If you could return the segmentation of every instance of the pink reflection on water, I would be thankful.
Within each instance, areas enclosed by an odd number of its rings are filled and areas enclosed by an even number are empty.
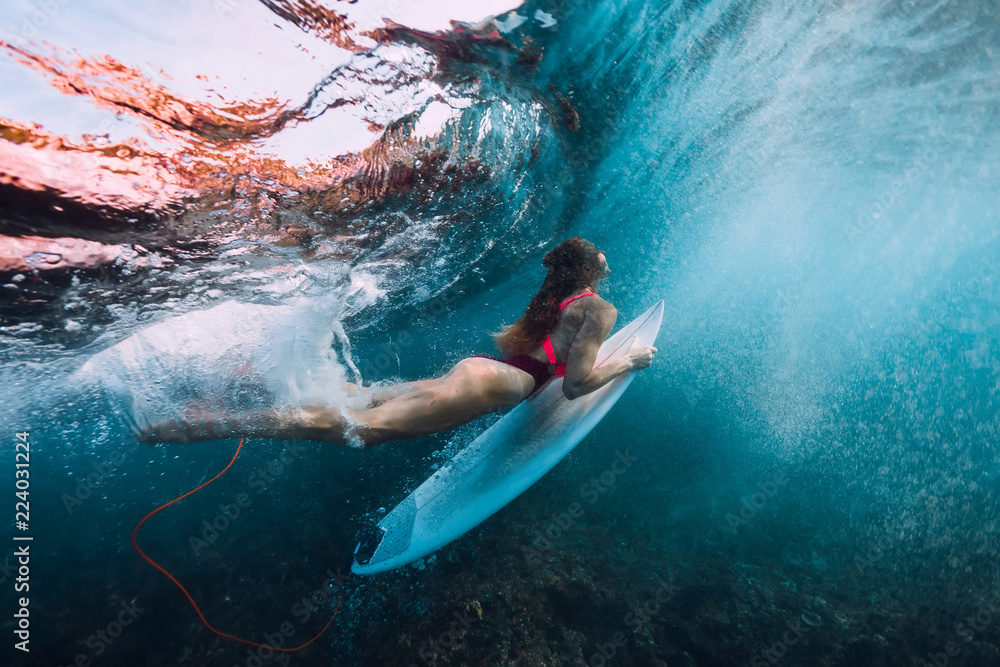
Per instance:
[[[0,47],[5,48],[16,61],[50,76],[49,84],[64,94],[88,96],[98,107],[131,114],[154,122],[153,131],[177,130],[187,140],[195,139],[221,146],[275,133],[290,121],[301,117],[301,110],[289,108],[288,101],[268,98],[216,107],[207,103],[181,98],[147,76],[142,70],[126,65],[107,55],[88,58],[77,56],[71,61],[69,57],[43,56],[0,40]]]
[[[389,87],[409,86],[419,91],[431,73],[384,63],[355,41],[361,34],[383,44],[397,41],[427,47],[439,57],[471,58],[469,49],[476,41],[487,48],[510,48],[489,21],[478,27],[455,23],[451,32],[426,33],[388,22],[387,27],[362,34],[345,17],[310,0],[266,1],[262,3],[277,16],[307,33],[360,56],[357,63],[337,71],[338,80],[321,82],[300,106],[271,94],[234,101],[208,89],[221,101],[214,103],[185,96],[173,90],[168,73],[153,76],[108,54],[83,56],[48,45],[16,45],[0,40],[0,49],[20,64],[44,76],[47,84],[66,95],[85,98],[98,108],[138,121],[142,136],[111,141],[110,121],[76,140],[45,130],[39,125],[0,118],[0,184],[40,195],[50,211],[60,212],[65,199],[131,224],[138,213],[150,214],[172,238],[209,238],[218,244],[241,234],[271,242],[304,244],[317,234],[339,239],[347,220],[363,207],[392,195],[409,191],[417,184],[483,178],[487,170],[476,158],[452,164],[445,149],[432,147],[433,131],[416,138],[411,130],[420,114],[400,103],[371,104]],[[368,148],[294,166],[263,148],[283,130],[314,121],[330,109],[358,107],[357,117],[375,134]],[[111,261],[115,253],[94,251],[81,263]],[[320,243],[313,251],[339,253],[341,244]],[[68,265],[62,262],[41,262],[37,268]],[[32,229],[47,233],[44,220]],[[195,78],[206,82],[215,75],[199,74]],[[61,220],[61,229],[77,222]],[[330,90],[318,97],[322,85]],[[92,228],[87,235],[99,238]]]
[[[34,191],[54,191],[81,203],[123,209],[164,209],[181,202],[184,197],[194,195],[194,191],[184,186],[178,177],[168,169],[162,156],[144,153],[139,142],[101,146],[74,144],[65,138],[48,133],[39,128],[0,118],[0,168],[0,183]]]

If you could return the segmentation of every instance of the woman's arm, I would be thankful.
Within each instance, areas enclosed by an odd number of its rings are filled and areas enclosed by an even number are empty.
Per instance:
[[[610,333],[617,317],[617,312],[610,304],[602,303],[596,308],[589,308],[569,350],[563,386],[563,393],[570,401],[598,389],[625,372],[648,367],[657,350],[652,346],[634,345],[625,356],[594,369],[598,351],[601,345]]]

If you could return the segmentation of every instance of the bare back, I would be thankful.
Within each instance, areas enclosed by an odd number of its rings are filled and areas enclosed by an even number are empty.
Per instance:
[[[561,310],[556,324],[550,333],[551,340],[557,363],[566,365],[567,382],[572,377],[585,376],[593,367],[599,347],[608,336],[613,328],[617,318],[617,309],[598,295],[577,299]],[[544,349],[540,346],[529,355],[542,362],[548,362]]]

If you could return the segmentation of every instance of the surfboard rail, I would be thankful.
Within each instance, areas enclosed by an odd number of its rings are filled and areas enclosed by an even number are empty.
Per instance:
[[[562,393],[562,378],[554,378],[538,392],[518,405],[487,429],[420,485],[376,525],[363,530],[354,554],[353,573],[370,574],[390,570],[423,558],[466,533],[511,502],[561,461],[597,424],[617,401],[633,379],[633,372],[627,372],[595,391],[570,401]],[[625,355],[634,342],[652,346],[660,327],[664,304],[661,300],[607,339],[599,349],[596,367]]]

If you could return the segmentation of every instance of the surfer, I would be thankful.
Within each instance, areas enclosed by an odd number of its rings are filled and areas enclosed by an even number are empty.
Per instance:
[[[575,236],[561,243],[544,256],[543,265],[548,270],[543,284],[517,322],[493,337],[504,358],[478,356],[461,360],[443,377],[376,388],[350,386],[354,390],[368,393],[368,408],[357,410],[305,405],[296,408],[263,410],[223,420],[204,413],[198,420],[161,422],[142,431],[139,438],[146,442],[192,442],[244,435],[278,439],[304,439],[371,446],[389,441],[418,437],[455,428],[486,414],[515,406],[541,388],[552,376],[563,376],[563,392],[570,401],[600,388],[623,373],[649,367],[657,350],[652,346],[636,345],[623,357],[595,369],[596,354],[617,320],[616,308],[596,294],[601,280],[610,273],[605,255],[590,242]]]

